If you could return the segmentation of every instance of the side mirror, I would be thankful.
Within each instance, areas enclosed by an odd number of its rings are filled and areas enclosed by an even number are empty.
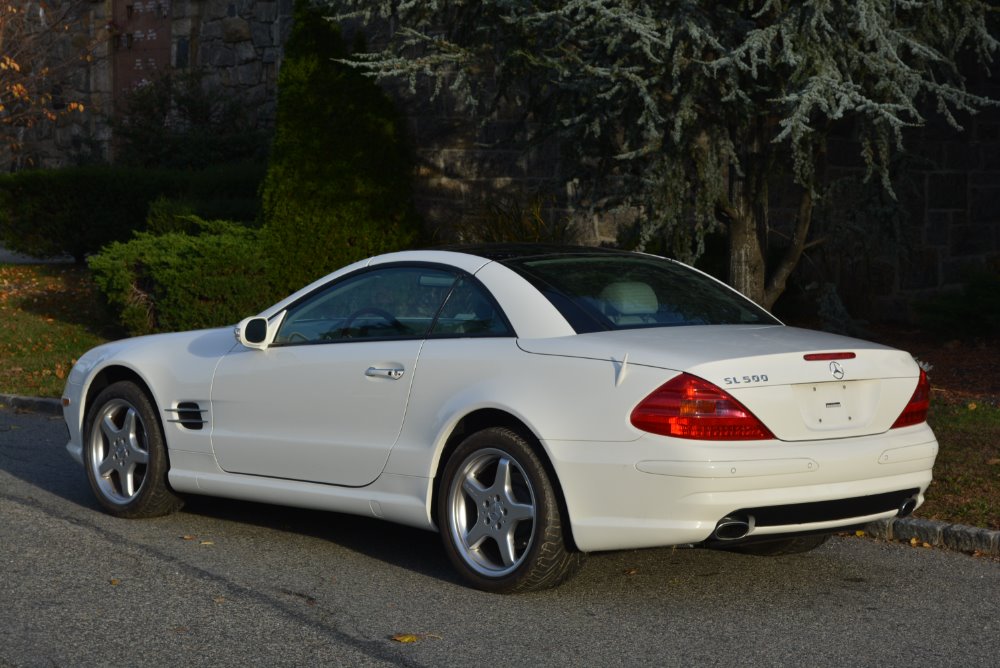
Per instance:
[[[248,348],[263,350],[267,348],[271,338],[267,319],[262,317],[250,317],[241,321],[234,329],[234,334],[237,341],[242,345]]]

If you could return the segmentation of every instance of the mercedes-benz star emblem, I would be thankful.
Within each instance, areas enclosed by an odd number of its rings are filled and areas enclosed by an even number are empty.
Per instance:
[[[836,361],[830,361],[829,368],[831,373],[835,379],[840,380],[844,378],[845,374],[844,369],[841,364]]]

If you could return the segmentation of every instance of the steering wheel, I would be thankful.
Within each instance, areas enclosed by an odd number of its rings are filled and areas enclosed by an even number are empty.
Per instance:
[[[360,317],[367,315],[373,315],[385,321],[392,328],[401,333],[405,332],[405,327],[390,313],[380,308],[368,306],[357,310],[350,314],[346,319],[340,330],[342,336],[347,336],[354,321]]]

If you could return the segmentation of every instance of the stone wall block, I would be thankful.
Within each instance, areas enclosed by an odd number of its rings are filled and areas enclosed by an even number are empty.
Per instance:
[[[280,50],[276,47],[262,49],[261,56],[262,63],[267,64],[277,63],[280,55]]]
[[[259,66],[260,66],[258,51],[254,47],[252,43],[248,41],[236,43],[234,49],[237,62],[243,64],[254,62]]]
[[[200,38],[203,44],[213,41],[220,40],[223,38],[223,26],[221,21],[210,21],[201,24],[200,33]]]
[[[251,24],[251,29],[252,41],[255,47],[260,48],[276,46],[274,36],[274,25],[270,23],[256,21]]]
[[[229,15],[229,8],[232,0],[209,0],[206,5],[204,12],[205,12],[204,17],[210,19],[216,19],[225,17]]]
[[[269,23],[273,23],[277,17],[277,2],[262,2],[264,1],[254,3],[253,16],[257,21]]]
[[[932,211],[927,213],[927,223],[924,232],[924,242],[929,245],[938,246],[948,246],[950,241],[950,234],[953,217],[950,212],[940,211]]]
[[[202,49],[202,61],[212,67],[219,68],[230,68],[236,65],[236,57],[235,52],[232,47],[226,46],[219,44],[203,44]]]
[[[938,287],[940,278],[939,255],[937,250],[933,248],[916,249],[911,255],[901,278],[901,288],[905,290],[917,290]]]
[[[262,65],[258,62],[254,61],[235,68],[235,82],[244,87],[251,87],[261,82],[261,71]]]
[[[996,249],[995,225],[983,224],[971,224],[962,226],[956,226],[952,231],[951,255],[955,257],[977,255]]]
[[[968,204],[968,191],[967,174],[960,172],[937,172],[929,174],[927,181],[927,209],[965,209]]]
[[[981,144],[968,141],[952,141],[945,144],[943,167],[948,170],[971,171],[980,169],[982,165],[982,155]],[[970,138],[967,133],[964,138],[968,140]]]
[[[957,285],[966,282],[971,275],[981,272],[985,269],[986,265],[983,256],[970,256],[948,259],[943,263],[942,272],[942,286]]]
[[[228,17],[221,20],[223,42],[232,43],[236,43],[250,40],[252,36],[249,22],[240,17]]]
[[[172,21],[171,26],[171,31],[174,38],[185,36],[190,36],[194,25],[194,23],[191,18],[177,18]]]
[[[1000,187],[996,187],[1000,181],[994,180],[991,187],[974,187],[970,189],[970,222],[977,223],[1000,221]]]

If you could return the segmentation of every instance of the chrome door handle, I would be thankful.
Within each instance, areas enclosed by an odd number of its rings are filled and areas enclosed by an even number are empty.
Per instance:
[[[369,377],[385,377],[395,380],[401,378],[404,374],[404,369],[400,367],[386,368],[369,367],[365,372],[365,375]]]

